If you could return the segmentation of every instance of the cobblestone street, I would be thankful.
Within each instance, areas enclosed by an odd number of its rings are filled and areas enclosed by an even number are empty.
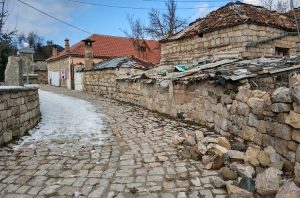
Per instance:
[[[6,147],[0,148],[0,197],[22,198],[33,197],[153,197],[171,198],[176,197],[180,198],[189,197],[214,197],[218,198],[227,197],[225,188],[214,188],[209,179],[218,175],[216,171],[203,170],[203,165],[199,162],[179,159],[177,151],[171,142],[172,137],[180,132],[201,129],[200,127],[187,124],[166,118],[138,107],[125,104],[93,95],[63,89],[45,86],[40,89],[78,98],[89,102],[96,107],[97,111],[102,115],[103,123],[102,135],[90,136],[71,134],[69,130],[63,127],[58,131],[61,135],[53,138],[54,142],[50,142],[46,140],[52,136],[46,133],[36,141],[26,136],[23,141],[19,141],[19,145],[11,144]],[[85,144],[81,144],[81,138],[85,138]],[[77,130],[77,126],[70,126],[73,130]],[[86,130],[87,134],[91,132]]]

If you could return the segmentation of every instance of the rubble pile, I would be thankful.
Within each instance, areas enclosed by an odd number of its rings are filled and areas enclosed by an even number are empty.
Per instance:
[[[205,128],[201,130],[187,133],[187,131],[173,137],[172,142],[179,150],[179,157],[183,159],[191,159],[201,161],[203,169],[217,171],[219,177],[214,178],[211,182],[216,187],[226,187],[229,197],[252,197],[255,195],[277,197],[275,198],[292,197],[300,197],[300,163],[295,162],[294,175],[284,169],[283,166],[284,162],[282,157],[278,154],[272,146],[262,148],[253,144],[246,146],[241,138],[228,139],[212,132],[208,132]]]

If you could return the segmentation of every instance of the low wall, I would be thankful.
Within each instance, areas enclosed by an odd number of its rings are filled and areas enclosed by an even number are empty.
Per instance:
[[[211,128],[225,136],[229,136],[238,137],[249,143],[254,143],[261,146],[273,146],[277,152],[286,158],[287,162],[300,162],[300,104],[292,97],[290,88],[276,88],[274,83],[275,92],[268,92],[261,90],[251,90],[249,84],[242,86],[239,84],[228,84],[221,86],[209,81],[193,81],[187,84],[176,82],[178,81],[164,81],[159,83],[153,80],[145,80],[144,82],[120,81],[115,80],[116,75],[114,70],[105,70],[103,71],[91,71],[85,73],[85,91],[95,93],[107,97],[139,105],[151,110],[166,114],[186,120],[193,121]],[[300,82],[299,78],[295,80]]]
[[[38,75],[37,80],[37,84],[48,84],[48,71],[46,70],[36,70],[33,72]]]
[[[0,146],[4,144],[9,143],[12,139],[16,139],[24,135],[27,131],[31,129],[39,122],[41,114],[40,112],[39,103],[38,88],[7,88],[0,87]]]

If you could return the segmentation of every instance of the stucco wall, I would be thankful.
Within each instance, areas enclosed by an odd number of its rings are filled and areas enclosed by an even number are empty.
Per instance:
[[[226,136],[237,136],[250,143],[254,143],[261,146],[273,146],[279,154],[285,157],[287,163],[300,162],[300,132],[299,128],[291,126],[291,123],[288,124],[287,117],[291,119],[300,115],[299,106],[290,98],[290,89],[285,89],[284,95],[289,99],[275,100],[271,92],[256,90],[251,90],[244,86],[240,86],[237,84],[226,84],[226,86],[220,86],[207,81],[203,82],[193,82],[189,84],[181,84],[177,82],[154,82],[150,83],[125,81],[118,81],[114,80],[116,73],[112,70],[105,70],[103,71],[94,71],[86,72],[85,81],[85,91],[95,93],[110,98],[142,106],[148,109],[186,120],[193,121],[205,126],[213,128],[216,132]]]
[[[297,36],[287,36],[269,43],[246,49],[244,44],[274,36],[277,35],[285,31],[270,27],[247,24],[243,24],[235,27],[227,28],[204,34],[202,38],[198,36],[193,37],[161,44],[161,65],[171,65],[191,63],[197,63],[199,59],[205,56],[213,56],[221,58],[228,56],[239,57],[258,57],[266,55],[275,55],[275,46],[289,48],[291,48],[290,53],[295,55]]]
[[[20,89],[0,89],[0,146],[9,142],[13,139],[23,136],[27,131],[31,129],[39,122],[41,114],[40,113],[39,98],[38,93],[38,89],[32,88],[24,88]]]

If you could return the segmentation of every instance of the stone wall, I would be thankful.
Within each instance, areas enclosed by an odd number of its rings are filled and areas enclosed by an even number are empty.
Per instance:
[[[31,129],[39,122],[41,114],[40,112],[39,103],[38,89],[34,88],[20,88],[8,89],[10,88],[5,89],[0,87],[0,132],[0,146],[9,142],[13,139],[23,136],[27,131]]]
[[[300,161],[300,128],[299,124],[300,116],[300,101],[295,100],[291,95],[291,89],[280,87],[273,92],[268,92],[260,90],[251,90],[249,84],[241,86],[240,84],[228,84],[221,86],[209,81],[190,82],[189,84],[183,84],[178,82],[164,81],[159,83],[146,81],[145,82],[119,81],[115,80],[116,74],[114,70],[105,70],[103,71],[91,71],[85,73],[85,91],[95,93],[110,98],[142,106],[148,109],[186,120],[196,122],[200,124],[214,129],[216,132],[226,136],[238,137],[249,143],[254,143],[261,146],[272,146],[283,156],[290,162]],[[298,80],[300,83],[300,78],[298,75]]]
[[[35,70],[35,74],[36,74],[38,75],[37,80],[37,84],[48,84],[48,71],[46,70]]]
[[[205,33],[202,37],[198,36],[164,43],[161,44],[161,65],[174,65],[192,63],[196,63],[203,57],[212,55],[218,58],[231,57],[249,57],[247,58],[259,57],[267,55],[275,55],[275,46],[286,48],[290,48],[290,54],[295,54],[297,50],[297,36],[287,36],[255,47],[247,48],[244,46],[248,43],[271,37],[283,33],[284,31],[271,27],[248,24],[244,24],[242,25],[226,28],[209,33]]]

